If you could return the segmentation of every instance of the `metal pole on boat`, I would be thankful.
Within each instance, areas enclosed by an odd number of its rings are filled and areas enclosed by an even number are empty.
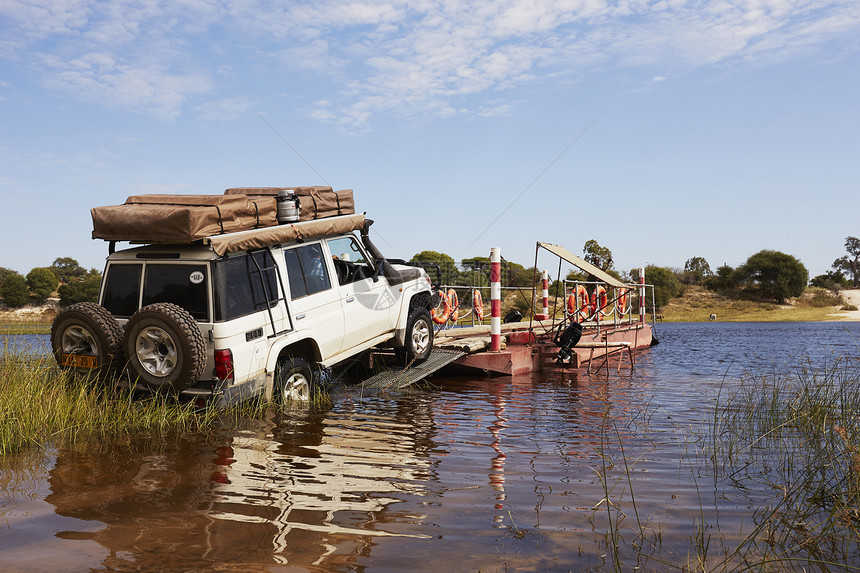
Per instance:
[[[542,310],[543,320],[547,320],[549,318],[548,297],[549,299],[548,286],[548,281],[549,279],[547,270],[542,270]]]
[[[640,285],[639,290],[639,315],[640,323],[643,324],[645,323],[645,268],[641,268],[639,275],[639,281]]]
[[[490,255],[490,299],[491,315],[490,322],[491,328],[490,332],[491,344],[490,350],[498,353],[501,349],[501,287],[500,283],[501,275],[501,256],[499,247],[492,247]]]

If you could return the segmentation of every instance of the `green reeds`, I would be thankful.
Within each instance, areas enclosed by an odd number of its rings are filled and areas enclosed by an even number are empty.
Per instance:
[[[73,376],[60,371],[51,358],[34,358],[6,352],[0,359],[0,455],[22,450],[29,446],[42,446],[50,440],[74,441],[85,437],[89,439],[119,438],[130,434],[180,432],[196,430],[209,424],[218,415],[213,409],[199,410],[192,403],[180,404],[174,396],[160,395],[134,399],[133,390],[120,388],[102,381]]]
[[[754,488],[775,493],[769,502],[765,501],[754,514],[754,529],[741,541],[733,556],[748,562],[754,554],[759,563],[805,566],[813,570],[828,570],[829,566],[856,563],[860,545],[860,383],[856,360],[841,358],[823,368],[814,368],[807,363],[792,372],[745,376],[727,398],[719,399],[714,409],[709,448],[716,475],[741,489]]]

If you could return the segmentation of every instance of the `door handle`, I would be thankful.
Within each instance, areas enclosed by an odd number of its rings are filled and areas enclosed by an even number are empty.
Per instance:
[[[304,313],[301,314],[296,316],[295,318],[296,320],[300,320],[306,317],[306,314]]]
[[[354,296],[351,296],[346,299],[347,304],[348,303],[352,302],[356,299],[355,298]]]

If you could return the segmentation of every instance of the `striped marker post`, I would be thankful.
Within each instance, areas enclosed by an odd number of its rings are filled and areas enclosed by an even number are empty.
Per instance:
[[[491,329],[491,344],[490,351],[498,353],[501,349],[501,284],[501,256],[499,247],[492,247],[490,255],[490,301],[491,317],[490,321]]]
[[[548,271],[544,270],[542,273],[542,312],[538,320],[546,320],[549,318],[548,299]]]
[[[639,279],[640,284],[639,291],[639,313],[640,323],[645,324],[645,303],[646,305],[645,296],[645,268],[640,268]]]

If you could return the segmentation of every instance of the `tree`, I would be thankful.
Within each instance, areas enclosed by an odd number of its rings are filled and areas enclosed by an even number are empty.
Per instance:
[[[833,269],[844,271],[848,274],[852,281],[854,288],[860,287],[860,239],[850,236],[846,238],[845,245],[848,254],[835,260],[832,266]]]
[[[58,286],[59,279],[53,271],[48,267],[38,267],[31,270],[26,277],[27,284],[34,295],[36,302],[41,303],[45,302]]]
[[[834,291],[849,287],[850,283],[840,271],[828,271],[827,273],[817,276],[810,280],[810,284],[813,286]]]
[[[586,242],[583,248],[584,259],[588,262],[604,271],[613,270],[613,261],[611,252],[608,248],[602,247],[596,240],[592,239]]]
[[[461,263],[463,270],[462,277],[468,284],[476,286],[485,286],[489,285],[489,279],[490,265],[488,257],[474,257],[463,259]]]
[[[724,264],[717,268],[716,273],[706,278],[703,283],[706,288],[718,292],[728,291],[737,287],[737,275],[736,270],[727,264]]]
[[[12,274],[17,274],[16,271],[4,267],[0,267],[0,283],[2,283],[5,279],[7,277]]]
[[[645,277],[646,283],[654,286],[654,305],[659,309],[665,306],[671,298],[678,296],[682,292],[682,287],[675,274],[672,270],[667,268],[650,265],[645,267]],[[646,300],[646,308],[650,306],[650,300]]]
[[[26,279],[18,273],[13,272],[6,277],[0,285],[0,292],[6,305],[10,307],[19,307],[29,302],[30,295]]]
[[[85,278],[74,280],[66,284],[61,285],[58,290],[60,298],[61,307],[80,302],[96,302],[98,297],[99,290],[101,282],[101,273],[95,269],[91,269]]]
[[[793,256],[775,250],[763,250],[748,258],[746,262],[736,270],[741,283],[758,290],[762,296],[773,299],[780,303],[784,302],[786,298],[800,296],[804,291],[809,280],[808,272],[804,265]]]
[[[686,261],[684,269],[684,275],[685,281],[689,284],[700,284],[708,277],[712,276],[713,274],[707,261],[702,257],[692,257]]]
[[[450,256],[444,253],[440,253],[435,251],[426,250],[416,254],[412,257],[411,261],[416,262],[432,264],[438,264],[441,271],[441,284],[449,285],[458,283],[459,273],[455,260]],[[434,280],[435,270],[431,268],[427,271]]]
[[[75,259],[68,257],[59,257],[53,262],[50,268],[63,283],[67,283],[75,279],[82,279],[86,277],[88,273]]]

